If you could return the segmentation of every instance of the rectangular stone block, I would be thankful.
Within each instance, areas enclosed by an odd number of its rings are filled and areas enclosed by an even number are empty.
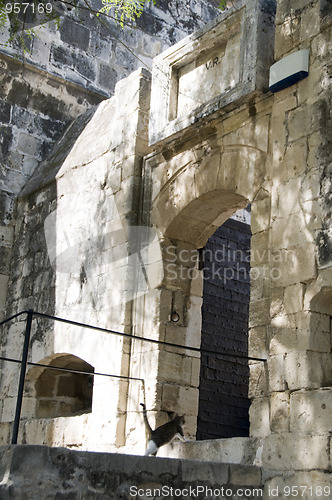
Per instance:
[[[305,289],[305,285],[301,283],[297,283],[299,284],[292,285],[285,288],[284,297],[284,304],[285,310],[287,314],[291,314],[296,313],[302,311],[303,307],[303,302]]]
[[[256,267],[251,266],[250,271],[250,298],[253,303],[262,299],[264,299],[264,295],[266,288],[266,286],[270,284],[270,280],[266,278],[266,274],[268,276],[267,270],[270,266],[254,266]]]
[[[258,200],[252,203],[252,208],[251,229],[253,235],[259,232],[268,230],[270,225],[271,207],[271,200],[268,196],[262,200]]]
[[[276,189],[275,195],[277,204],[273,208],[272,216],[276,218],[280,218],[287,217],[292,214],[301,212],[300,200],[294,196],[294,193],[298,193],[301,188],[301,177],[295,177],[287,182],[283,179],[280,181],[282,182]]]
[[[311,280],[316,278],[317,274],[316,261],[316,250],[315,245],[309,242],[305,246],[297,247],[292,249],[275,251],[272,256],[273,261],[271,273],[276,284],[280,286],[285,286],[297,283]]]
[[[284,287],[276,284],[274,282],[274,285],[271,291],[271,304],[270,308],[271,318],[271,325],[273,325],[276,320],[278,321],[280,315],[284,314],[284,306],[283,302],[284,298]]]
[[[271,122],[271,133],[273,136],[276,147],[273,152],[273,162],[276,166],[282,160],[283,156],[282,152],[286,143],[286,130],[284,122],[285,117],[284,113],[278,113],[278,106],[274,106]],[[272,206],[271,204],[272,211],[271,215],[274,216],[274,211],[275,201],[273,200],[274,196],[273,192],[271,193],[272,199]],[[281,180],[280,178],[277,182],[280,184]],[[277,181],[274,181],[275,186]]]
[[[201,362],[199,358],[193,358],[192,361],[191,383],[191,386],[198,388],[199,387],[200,379],[200,370]]]
[[[279,355],[270,356],[269,363],[269,390],[272,392],[277,392],[286,390],[285,375],[285,354],[277,354]]]
[[[170,411],[175,411],[180,414],[189,415],[196,415],[198,410],[198,397],[199,393],[198,389],[190,387],[185,387],[174,384],[170,384],[164,383],[163,386],[163,397],[162,395],[163,407],[164,409]]]
[[[267,367],[266,362],[260,361],[250,361],[250,375],[248,393],[249,398],[261,397],[268,394],[268,382]]]
[[[20,152],[24,154],[29,156],[33,156],[39,159],[41,158],[41,148],[42,144],[41,140],[40,140],[33,136],[23,132],[20,132],[19,134],[17,147]]]
[[[332,403],[332,388],[322,388],[317,390],[293,392],[290,398],[290,432],[300,432],[304,434],[320,434],[325,435],[329,434],[331,427]]]
[[[206,481],[211,484],[227,484],[229,481],[229,475],[228,464],[215,463],[209,462],[201,462],[198,469],[197,466],[197,462],[184,461],[182,467],[182,480],[184,481],[193,483],[197,481],[202,483]]]
[[[303,217],[301,213],[292,213],[294,214],[289,214],[282,217],[281,215],[272,223],[271,240],[272,249],[285,248],[292,248],[298,246],[303,246],[314,241],[314,237],[308,233]],[[283,201],[279,202],[283,204]]]
[[[250,327],[263,326],[268,324],[270,320],[270,299],[265,298],[260,300],[250,302],[249,317],[249,321]]]
[[[187,315],[186,319],[187,323],[187,340],[186,345],[194,346],[196,349],[200,347],[201,343],[201,333],[202,317],[201,312],[203,301],[202,297],[193,296],[186,302],[190,302],[187,306]],[[189,350],[184,353],[194,357],[200,357],[200,353],[196,351],[191,351]]]
[[[4,400],[3,405],[1,418],[2,422],[13,422],[14,420],[16,406],[16,402],[17,398],[15,397],[8,397]]]
[[[269,346],[270,356],[283,355],[289,352],[298,350],[298,341],[297,332],[286,326],[280,325],[278,326],[274,326],[269,328],[270,338],[270,344]]]
[[[194,441],[187,443],[175,442],[172,448],[164,449],[160,451],[160,456],[165,456],[175,458],[185,458],[191,460],[202,460],[210,462],[217,462],[221,463],[249,465],[253,464],[257,456],[257,448],[262,446],[260,438],[242,437],[236,438],[216,439],[212,440]]]
[[[285,432],[289,432],[290,428],[290,396],[288,392],[279,392],[271,394],[270,411],[270,419],[271,431],[276,433]]]
[[[304,10],[307,5],[311,3],[311,0],[293,0],[290,4],[289,0],[278,0],[277,10],[276,15],[276,23],[279,24],[283,22],[287,16],[288,16],[295,11],[300,14],[302,10]]]
[[[288,140],[291,141],[298,139],[301,137],[307,136],[315,132],[319,129],[319,111],[317,102],[310,105],[307,101],[306,105],[296,109],[294,111],[290,111],[288,118],[288,127],[289,133]]]
[[[308,435],[288,433],[282,434],[274,434],[267,436],[264,442],[262,461],[264,467],[277,470],[309,470],[316,469],[327,470],[329,466],[329,457],[328,444],[329,438],[326,436]]]
[[[285,371],[285,379],[289,388],[290,389],[295,390],[305,388],[319,388],[323,386],[330,386],[332,376],[331,374],[332,362],[330,353],[319,353],[308,351],[304,352],[291,352],[286,354],[284,363]]]
[[[3,446],[10,443],[11,439],[12,426],[11,425],[9,422],[3,422],[5,423],[0,423],[0,446]]]
[[[254,233],[251,239],[251,265],[256,266],[268,263],[269,259],[269,231],[262,231],[255,234]]]
[[[305,174],[306,170],[311,167],[308,161],[308,154],[309,150],[307,142],[307,137],[304,137],[288,144],[284,155],[279,165],[281,177],[284,181],[290,180],[295,177],[298,177]]]
[[[249,410],[250,426],[250,436],[255,437],[262,437],[270,435],[270,420],[269,397],[264,397],[262,398],[255,398],[252,402]]]
[[[323,314],[315,316],[313,313],[311,321],[311,331],[312,333],[310,337],[309,349],[315,351],[327,353],[332,351],[332,328],[331,317],[328,315],[323,315]]]
[[[250,328],[249,333],[249,348],[248,352],[249,356],[263,358],[267,357],[267,339],[266,328],[267,327],[263,326],[256,327]]]
[[[247,465],[231,464],[229,467],[230,476],[229,481],[232,485],[251,486],[260,486],[262,478],[261,473],[261,469],[253,465]]]
[[[195,270],[193,273],[193,277],[191,281],[191,285],[190,290],[191,295],[201,298],[203,294],[203,290],[204,278],[203,271],[199,271],[199,270],[195,268]]]
[[[165,326],[165,341],[171,343],[182,345],[186,345],[187,328],[182,326],[178,323],[170,322],[168,317],[168,322]],[[186,351],[183,349],[179,349],[175,348],[170,348],[170,352],[174,352],[181,355],[184,355]]]
[[[315,2],[302,13],[301,19],[300,38],[301,42],[305,42],[306,40],[311,39],[319,34],[321,29],[320,20],[321,22],[320,15],[320,2]]]

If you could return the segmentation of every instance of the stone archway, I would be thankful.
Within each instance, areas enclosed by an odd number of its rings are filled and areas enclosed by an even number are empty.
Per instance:
[[[201,339],[202,273],[198,267],[197,250],[203,246],[216,229],[236,211],[252,203],[254,218],[256,203],[260,203],[268,197],[269,184],[266,164],[267,154],[266,130],[261,133],[263,121],[268,125],[268,116],[264,115],[254,123],[250,120],[241,126],[243,137],[238,131],[218,137],[216,133],[186,150],[183,143],[181,153],[172,155],[161,152],[147,158],[145,164],[145,191],[149,196],[143,216],[143,223],[155,226],[160,234],[160,244],[162,249],[164,278],[158,288],[145,295],[144,299],[137,299],[135,307],[135,329],[138,336],[147,336],[146,328],[148,324],[150,337],[172,343],[200,347]],[[200,358],[199,352],[160,346],[145,350],[143,361],[141,353],[135,352],[134,342],[131,359],[132,367],[136,366],[135,375],[139,374],[145,379],[147,387],[147,406],[155,411],[156,424],[164,423],[167,411],[185,412],[187,432],[195,437],[198,407]],[[249,146],[244,143],[249,134],[251,138]],[[176,313],[176,322],[171,313]],[[141,358],[140,369],[136,368]]]

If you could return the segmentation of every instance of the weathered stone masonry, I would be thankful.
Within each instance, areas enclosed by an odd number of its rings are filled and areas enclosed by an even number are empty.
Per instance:
[[[10,32],[9,22],[0,34],[1,49],[0,58],[0,108],[1,140],[0,204],[1,258],[0,279],[1,286],[0,315],[5,311],[5,292],[8,281],[13,232],[12,221],[14,204],[17,196],[38,165],[49,153],[52,147],[64,133],[70,123],[92,106],[113,95],[116,83],[141,66],[151,67],[153,57],[189,33],[199,28],[218,14],[216,6],[208,1],[192,1],[189,7],[181,2],[158,2],[158,6],[151,5],[138,21],[138,29],[122,29],[110,18],[103,19],[103,26],[86,10],[84,1],[79,1],[81,8],[61,15],[59,30],[54,24],[44,27],[36,27],[36,36],[25,41],[31,51],[26,53],[22,64],[22,54],[18,53],[16,42],[6,45]],[[94,0],[89,3],[97,11],[101,5],[100,0]]]
[[[26,186],[18,206],[14,258],[16,263],[9,290],[8,315],[48,297],[56,314],[150,338],[200,347],[201,333],[202,275],[195,262],[182,258],[204,245],[210,235],[237,209],[252,205],[251,281],[249,355],[268,360],[250,364],[250,437],[179,445],[166,449],[166,455],[262,465],[266,485],[331,485],[330,417],[331,411],[331,351],[332,281],[330,243],[331,220],[330,205],[330,66],[331,16],[326,1],[279,2],[274,16],[275,2],[239,1],[235,7],[201,30],[156,57],[151,84],[148,72],[139,70],[118,85],[113,98],[102,103],[94,113],[80,118]],[[155,422],[161,423],[169,409],[186,413],[186,432],[195,436],[198,405],[200,356],[194,351],[151,345],[134,338],[130,343],[107,335],[97,338],[62,327],[37,325],[30,354],[34,361],[51,360],[67,352],[101,370],[145,379],[147,406],[155,412]],[[140,383],[101,382],[95,377],[92,412],[66,418],[36,419],[34,390],[37,374],[30,371],[20,438],[27,442],[141,453],[144,447],[142,418],[136,411],[143,395]],[[310,51],[309,76],[302,81],[273,95],[267,89],[269,67],[276,60],[305,47]],[[2,406],[3,436],[7,432],[16,394],[9,382],[14,373],[1,382],[6,397]],[[138,253],[145,264],[145,273],[137,261],[124,258],[137,227],[151,228],[141,232],[142,241]],[[22,327],[18,322],[13,325],[5,347],[7,356],[17,352]],[[45,264],[36,275],[36,263],[29,249],[33,232]],[[53,235],[52,246],[57,252],[47,253],[48,235]],[[108,408],[104,395],[112,391],[113,401]],[[211,83],[204,102],[204,81]],[[180,316],[177,322],[170,321],[173,310]],[[46,283],[52,285],[52,300],[48,296]]]

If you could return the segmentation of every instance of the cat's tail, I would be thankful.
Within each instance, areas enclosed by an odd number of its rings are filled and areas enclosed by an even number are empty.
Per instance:
[[[146,408],[145,404],[141,403],[140,404],[143,408],[143,415],[145,424],[147,429],[149,433],[150,436],[152,432],[152,430],[148,421]]]

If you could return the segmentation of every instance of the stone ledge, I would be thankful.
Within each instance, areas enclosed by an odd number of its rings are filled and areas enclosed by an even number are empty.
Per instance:
[[[63,448],[51,448],[44,446],[17,445],[0,447],[0,498],[4,500],[9,499],[22,500],[26,498],[30,500],[45,500],[57,498],[112,499],[117,500],[137,497],[130,495],[130,488],[149,489],[164,487],[178,489],[204,487],[213,489],[227,487],[235,491],[239,488],[261,488],[262,472],[260,467],[241,465],[230,465],[224,463],[138,456],[130,455],[75,451]],[[209,498],[203,494],[200,498]]]

